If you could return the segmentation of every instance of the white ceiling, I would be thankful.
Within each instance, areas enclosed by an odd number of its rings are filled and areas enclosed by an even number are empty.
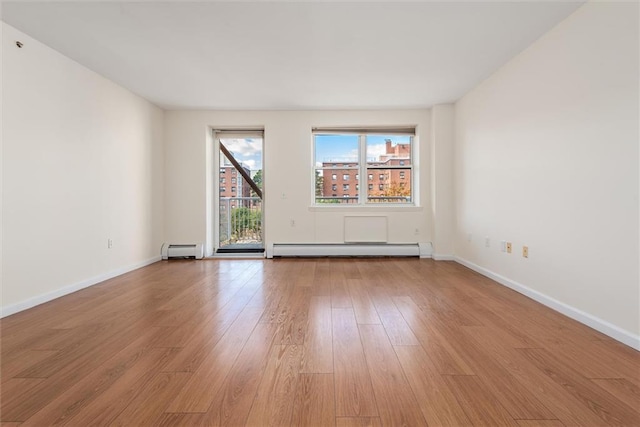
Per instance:
[[[3,20],[60,52],[164,108],[211,109],[327,109],[428,107],[435,104],[455,101],[579,7],[582,2],[279,2],[51,2],[21,2],[3,2],[2,8]]]

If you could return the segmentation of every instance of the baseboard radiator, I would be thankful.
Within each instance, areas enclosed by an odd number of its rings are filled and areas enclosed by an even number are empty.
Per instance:
[[[204,253],[203,244],[199,243],[193,244],[177,244],[163,243],[161,250],[161,255],[163,260],[166,260],[174,258],[183,258],[203,259]]]
[[[379,243],[347,243],[339,244],[274,244],[272,251],[273,257],[333,257],[366,256],[415,257],[420,256],[420,247],[417,243],[401,244]]]
[[[267,246],[267,257],[345,257],[362,256],[379,257],[383,256],[394,257],[431,257],[431,243],[388,243],[388,220],[387,216],[372,215],[344,216],[344,243],[278,243]]]

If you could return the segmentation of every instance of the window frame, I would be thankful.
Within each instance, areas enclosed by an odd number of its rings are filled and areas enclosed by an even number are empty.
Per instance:
[[[330,129],[312,128],[312,169],[313,177],[312,206],[317,207],[336,208],[373,207],[377,208],[392,207],[417,207],[418,191],[416,184],[416,127],[402,128],[400,132],[393,129]],[[327,203],[317,202],[317,196],[315,190],[315,177],[327,170],[339,169],[343,171],[347,169],[356,170],[356,176],[365,176],[369,178],[371,170],[391,170],[396,169],[410,172],[409,178],[402,187],[408,182],[411,190],[409,202],[375,202],[369,201],[369,194],[371,190],[367,187],[362,191],[358,191],[355,203]],[[326,166],[318,166],[319,159],[316,159],[316,135],[342,135],[354,133],[358,135],[358,148],[356,166],[338,165],[329,162]],[[408,136],[410,148],[408,166],[404,159],[397,165],[369,165],[367,161],[367,136],[387,136],[391,137]],[[377,172],[373,172],[374,177]]]

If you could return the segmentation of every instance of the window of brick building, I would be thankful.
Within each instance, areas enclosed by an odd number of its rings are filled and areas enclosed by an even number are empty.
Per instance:
[[[413,146],[416,128],[380,129],[323,129],[313,129],[315,193],[315,204],[346,204],[354,205],[375,204],[413,204]],[[366,176],[371,183],[366,186],[366,191],[359,192],[359,185],[351,186],[344,184],[342,198],[336,196],[336,185],[331,182],[337,180],[338,175],[342,175],[342,181],[359,180],[359,176]],[[374,176],[378,177],[378,185],[374,185]]]

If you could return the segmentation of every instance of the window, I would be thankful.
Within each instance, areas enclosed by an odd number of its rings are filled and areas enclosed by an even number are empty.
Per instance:
[[[226,179],[225,177],[221,177],[220,179],[220,183],[224,183],[222,184],[226,183]]]
[[[338,185],[334,184],[332,186],[332,191],[337,191],[337,186]]]
[[[313,129],[315,189],[315,204],[378,204],[382,203],[405,204],[413,203],[412,158],[415,128],[400,128],[383,130],[367,129]],[[336,197],[337,186],[323,185],[328,181],[337,181],[338,175],[342,175],[342,181],[359,180],[360,175],[366,176],[371,183],[367,185],[366,191],[360,192],[357,183],[353,194],[347,195],[349,184],[343,184],[343,198]],[[374,185],[374,176],[378,178],[378,185]],[[346,196],[350,200],[343,200]]]
[[[227,190],[226,189],[225,187],[220,187],[220,192],[223,193]]]
[[[231,181],[232,184],[236,184],[237,181],[236,178],[232,178]]]
[[[231,187],[231,192],[234,193],[236,192],[236,187]]]

